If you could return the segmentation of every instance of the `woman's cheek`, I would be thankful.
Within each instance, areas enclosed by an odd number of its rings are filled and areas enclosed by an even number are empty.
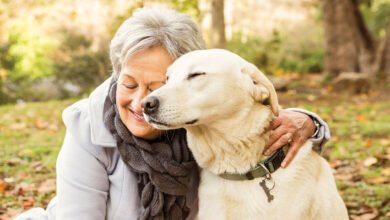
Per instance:
[[[116,99],[117,105],[122,107],[126,107],[130,105],[131,99],[130,95],[126,93],[126,92],[122,90],[124,89],[119,89],[117,90]]]

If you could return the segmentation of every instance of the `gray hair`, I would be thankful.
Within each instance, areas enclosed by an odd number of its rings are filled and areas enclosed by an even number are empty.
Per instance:
[[[131,17],[124,21],[117,31],[110,44],[110,57],[113,68],[113,75],[116,79],[119,75],[121,70],[122,64],[128,60],[131,56],[142,49],[157,46],[161,46],[167,50],[173,60],[186,53],[194,50],[206,48],[200,32],[196,24],[189,16],[168,8],[160,6],[153,6],[151,7],[146,7],[136,10]]]

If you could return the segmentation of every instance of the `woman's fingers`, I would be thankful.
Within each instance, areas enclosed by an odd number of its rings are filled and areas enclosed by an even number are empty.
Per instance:
[[[272,130],[273,130],[277,128],[282,124],[283,120],[281,117],[278,117],[274,118],[271,122],[269,127],[271,131]]]
[[[299,137],[297,138],[291,142],[290,148],[289,148],[286,156],[281,165],[284,168],[288,166],[290,162],[291,162],[302,145],[304,144],[305,140],[304,138]]]
[[[279,128],[275,130],[271,136],[268,147],[266,147],[264,153],[265,155],[269,155],[276,150],[288,143],[292,142],[293,140],[293,134],[288,132],[286,134],[286,130],[280,127]]]

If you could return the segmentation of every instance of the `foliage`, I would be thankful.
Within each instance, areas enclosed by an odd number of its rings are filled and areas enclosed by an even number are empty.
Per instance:
[[[286,56],[281,58],[281,60],[279,64],[281,69],[304,73],[311,72],[317,73],[322,71],[324,55],[324,53],[323,49],[318,48],[314,49],[303,48],[303,49],[299,51],[295,51],[297,52],[291,56]]]
[[[28,22],[16,22],[9,30],[7,43],[0,45],[0,50],[1,54],[0,59],[0,87],[0,103],[14,99],[28,94],[28,91],[24,89],[30,86],[33,81],[45,77],[50,76],[53,72],[53,63],[51,59],[49,59],[50,54],[57,46],[57,41],[56,41],[41,34],[39,29],[36,24],[26,21]]]
[[[141,8],[145,6],[149,2],[149,3],[153,3],[153,2],[167,5],[183,13],[185,13],[189,15],[194,19],[199,21],[201,14],[197,0],[153,0],[149,1],[136,1],[135,2],[132,6],[127,9],[126,13],[118,15],[117,15],[113,18],[111,23],[109,26],[110,37],[114,35],[116,31],[123,22],[132,15],[132,14],[137,8]]]
[[[52,50],[56,48],[57,44],[55,40],[42,36],[37,28],[38,25],[26,22],[24,23],[20,22],[12,26],[10,29],[8,44],[3,46],[2,53],[1,63],[4,69],[8,70],[6,74],[5,78],[16,82],[22,79],[29,79],[31,80],[51,75],[53,71],[53,64],[49,58],[49,55]]]
[[[181,12],[189,15],[193,17],[194,19],[199,21],[201,14],[201,12],[199,8],[199,1],[197,0],[173,0],[167,1],[165,0],[170,6]]]
[[[84,35],[73,30],[65,30],[62,31],[62,43],[61,45],[51,58],[54,62],[54,76],[58,79],[60,84],[71,83],[82,90],[76,93],[82,93],[87,92],[96,86],[109,76],[109,71],[110,65],[108,53],[108,46],[109,42],[104,42],[104,46],[97,49],[92,49],[92,40],[89,39]]]
[[[268,39],[264,39],[252,36],[250,37],[245,37],[239,33],[234,34],[231,40],[228,44],[228,49],[238,54],[248,61],[253,63],[265,72],[271,74],[278,75],[287,71],[291,71],[303,73],[308,72],[321,72],[322,70],[324,52],[322,46],[317,43],[308,44],[302,37],[300,40],[294,39],[295,40],[288,39],[292,37],[280,34],[275,30],[272,37]]]
[[[360,9],[363,15],[366,24],[373,34],[377,37],[384,37],[386,33],[386,28],[388,24],[389,21],[390,23],[390,0],[369,0],[371,1],[364,2],[360,5]]]

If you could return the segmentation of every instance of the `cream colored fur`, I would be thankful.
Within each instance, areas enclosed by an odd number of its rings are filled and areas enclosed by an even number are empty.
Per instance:
[[[261,160],[265,159],[262,152],[269,135],[265,130],[274,116],[278,114],[278,103],[276,93],[270,81],[253,65],[234,54],[224,50],[214,49],[190,52],[174,62],[168,70],[169,79],[166,85],[148,95],[157,97],[160,103],[156,114],[144,115],[150,124],[160,129],[171,129],[183,127],[187,130],[187,138],[189,146],[197,162],[202,169],[199,193],[199,219],[298,219],[328,219],[348,219],[347,211],[343,202],[337,191],[331,168],[325,160],[312,150],[311,142],[307,141],[299,151],[294,159],[286,169],[280,168],[271,175],[275,182],[275,187],[271,192],[274,196],[274,200],[269,203],[263,189],[258,185],[262,178],[244,181],[230,181],[221,178],[217,175],[224,172],[235,173],[245,173],[257,164]]]

